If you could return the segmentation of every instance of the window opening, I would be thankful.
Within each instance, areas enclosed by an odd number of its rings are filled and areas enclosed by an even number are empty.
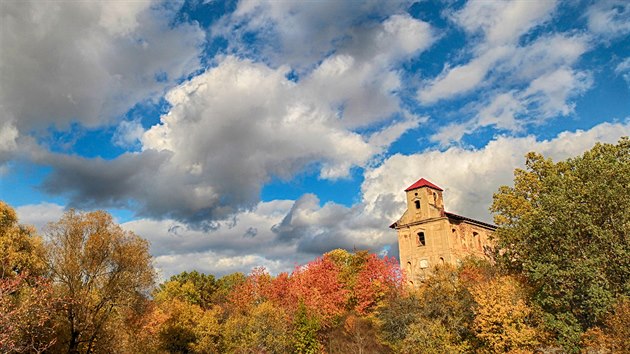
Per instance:
[[[420,209],[420,202],[419,200],[415,200],[415,205],[416,209]]]
[[[426,245],[426,241],[424,232],[419,232],[418,234],[418,238],[419,246],[424,246]]]
[[[473,239],[476,239],[477,244],[477,248],[480,250],[482,250],[481,238],[480,238],[478,233],[477,232],[473,232]]]

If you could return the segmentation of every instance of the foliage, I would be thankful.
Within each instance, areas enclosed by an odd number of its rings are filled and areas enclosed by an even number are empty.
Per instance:
[[[409,326],[407,334],[402,341],[400,348],[400,353],[407,353],[411,354],[420,352],[429,354],[449,353],[462,353],[469,352],[467,343],[458,341],[457,336],[438,319],[421,318]]]
[[[17,352],[30,352],[41,353],[48,349],[55,343],[56,339],[54,335],[56,326],[54,322],[54,316],[56,308],[59,304],[59,300],[54,297],[51,285],[45,279],[39,278],[30,279],[30,285],[25,275],[19,275],[12,278],[0,279],[0,352],[4,353]]]
[[[48,236],[46,262],[57,294],[66,300],[63,325],[58,335],[61,343],[69,353],[102,351],[104,345],[115,345],[117,329],[122,323],[124,310],[131,308],[145,297],[153,283],[154,272],[152,266],[147,242],[131,232],[125,231],[113,222],[112,217],[105,212],[80,213],[70,210],[58,222],[50,224],[47,232]]]
[[[540,336],[537,330],[534,313],[527,301],[528,296],[524,288],[514,276],[502,276],[472,287],[471,292],[475,301],[475,315],[473,326],[478,338],[483,341],[488,352],[492,353],[501,352],[509,352],[517,349],[526,350],[532,350],[539,344],[538,340]]]
[[[465,352],[472,348],[473,343],[476,339],[470,325],[474,319],[473,307],[475,303],[468,289],[486,279],[481,267],[476,267],[474,263],[464,263],[468,265],[459,269],[446,265],[434,268],[431,274],[419,288],[406,294],[402,292],[397,296],[389,300],[378,311],[377,316],[383,341],[396,350],[403,353],[424,352],[439,352],[445,348],[450,352]]]
[[[630,352],[630,326],[627,325],[630,323],[630,300],[626,297],[620,297],[617,303],[611,312],[605,317],[602,327],[595,327],[586,332],[583,337],[584,352],[591,353],[626,353]]]
[[[44,269],[43,256],[44,250],[42,244],[41,238],[37,236],[33,227],[19,224],[14,209],[0,200],[0,279],[11,277],[24,273],[35,275],[41,274]]]
[[[381,339],[389,346],[395,348],[409,335],[409,327],[421,316],[422,304],[414,291],[408,294],[398,294],[387,301],[379,310],[376,315],[377,322],[379,326]]]
[[[292,341],[290,327],[290,319],[283,309],[279,308],[269,301],[264,301],[253,306],[246,313],[235,313],[227,319],[223,327],[225,351],[229,353],[285,353],[290,352],[292,345]]]
[[[215,293],[218,289],[217,283],[213,275],[208,275],[195,271],[190,272],[184,272],[173,276],[165,283],[161,284],[154,296],[157,301],[164,301],[176,299],[201,306],[203,308],[207,308],[211,307]]]
[[[159,323],[157,333],[159,340],[159,347],[170,353],[216,353],[220,352],[219,347],[221,332],[219,322],[221,309],[217,307],[207,310],[202,309],[199,305],[175,299],[160,303],[153,315]]]
[[[321,328],[318,320],[307,313],[307,309],[303,302],[300,302],[294,321],[293,340],[293,349],[295,353],[304,354],[312,354],[321,353],[322,347],[318,339],[318,332]]]
[[[354,291],[357,302],[355,309],[359,314],[368,314],[377,308],[385,299],[402,290],[404,280],[397,260],[393,258],[387,258],[379,259],[375,254],[371,254],[367,258],[366,262],[361,268],[357,275],[356,285]]]
[[[617,145],[599,144],[579,157],[555,163],[536,153],[528,153],[526,161],[526,170],[516,169],[513,187],[502,186],[495,195],[492,210],[496,213],[495,222],[499,227],[497,235],[501,265],[510,271],[524,274],[533,289],[533,300],[545,310],[547,326],[554,330],[566,350],[577,351],[580,332],[600,323],[618,296],[630,294],[630,202],[630,139],[622,138]]]

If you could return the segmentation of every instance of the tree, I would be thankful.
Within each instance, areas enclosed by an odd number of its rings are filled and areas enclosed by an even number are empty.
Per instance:
[[[292,342],[291,334],[290,319],[283,309],[268,301],[265,301],[248,308],[246,312],[235,312],[228,318],[223,327],[225,353],[284,353],[291,352]]]
[[[56,343],[55,333],[56,325],[54,321],[55,309],[60,302],[58,298],[54,297],[51,284],[41,277],[28,279],[24,274],[8,279],[0,279],[0,353],[42,353]]]
[[[0,200],[0,279],[12,277],[23,273],[27,273],[31,275],[38,275],[44,270],[43,258],[44,248],[43,250],[41,238],[37,236],[33,227],[19,224],[15,211],[8,205]]]
[[[529,153],[526,158],[526,170],[517,169],[514,174],[514,187],[502,186],[495,195],[491,210],[496,213],[495,222],[499,227],[496,234],[499,251],[499,263],[510,271],[523,274],[533,289],[533,300],[547,312],[546,324],[554,330],[567,350],[577,351],[580,333],[601,321],[619,295],[630,295],[630,192],[630,141],[626,136],[616,144],[598,144],[581,156],[556,163],[536,153]]]
[[[19,224],[16,213],[9,205],[0,200],[0,352],[43,352],[55,343],[54,332],[56,326],[53,320],[55,310],[60,300],[53,296],[51,284],[45,279],[41,277],[44,269],[43,255],[44,251],[41,238],[37,236],[33,227]]]
[[[540,336],[537,327],[536,318],[532,309],[527,302],[528,297],[524,288],[514,276],[502,276],[474,286],[471,292],[476,303],[473,325],[476,335],[485,343],[485,349],[492,353],[505,352],[516,350],[527,350],[531,352],[539,343]]]
[[[133,309],[135,304],[144,299],[153,285],[154,275],[147,242],[132,232],[126,231],[116,224],[108,213],[101,211],[82,213],[71,210],[64,214],[60,221],[49,225],[47,231],[47,267],[57,292],[66,302],[63,314],[64,320],[62,329],[59,334],[60,344],[64,345],[69,353],[89,353],[97,351],[110,351],[115,348],[116,326],[122,322],[125,310]]]
[[[613,309],[605,318],[603,322],[603,328],[597,327],[592,328],[583,335],[583,343],[587,353],[630,353],[630,328],[627,323],[630,323],[630,299],[626,297],[620,297]]]
[[[195,271],[190,272],[185,272],[172,276],[170,280],[160,285],[158,290],[154,296],[158,301],[163,301],[171,299],[178,299],[189,303],[198,305],[205,309],[210,308],[218,288],[217,283],[213,275],[208,275]]]

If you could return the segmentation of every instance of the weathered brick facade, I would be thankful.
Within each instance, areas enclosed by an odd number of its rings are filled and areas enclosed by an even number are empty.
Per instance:
[[[497,227],[493,225],[444,211],[443,197],[441,188],[424,179],[421,179],[406,189],[407,209],[400,219],[390,226],[397,230],[401,268],[405,271],[408,281],[415,285],[422,281],[435,265],[446,263],[456,264],[468,256],[486,257],[488,251],[491,244],[489,237]]]

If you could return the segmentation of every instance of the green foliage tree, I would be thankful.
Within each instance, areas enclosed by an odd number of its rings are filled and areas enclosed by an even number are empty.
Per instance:
[[[496,213],[495,222],[499,227],[496,236],[499,249],[499,263],[510,271],[524,274],[533,289],[533,300],[547,312],[546,322],[567,350],[577,351],[580,332],[599,323],[619,295],[630,294],[630,153],[630,141],[626,136],[616,144],[598,144],[581,156],[556,163],[536,153],[528,153],[526,160],[526,170],[516,169],[513,187],[503,186],[495,195],[491,210]]]
[[[119,343],[117,336],[123,332],[125,312],[134,309],[136,304],[144,300],[153,286],[154,274],[147,242],[132,232],[126,231],[116,224],[108,213],[101,211],[82,213],[70,209],[58,222],[50,224],[47,231],[48,242],[46,260],[49,273],[57,294],[66,300],[65,307],[61,315],[64,319],[58,336],[60,345],[69,353],[83,353],[115,351]]]
[[[321,352],[322,347],[318,338],[318,333],[321,327],[317,319],[307,313],[307,309],[303,302],[300,302],[294,321],[293,340],[293,349],[296,354],[316,354]]]
[[[176,299],[201,306],[203,308],[210,308],[213,302],[218,286],[214,276],[193,271],[191,272],[183,272],[173,276],[166,282],[160,285],[154,296],[158,302],[172,299]]]

